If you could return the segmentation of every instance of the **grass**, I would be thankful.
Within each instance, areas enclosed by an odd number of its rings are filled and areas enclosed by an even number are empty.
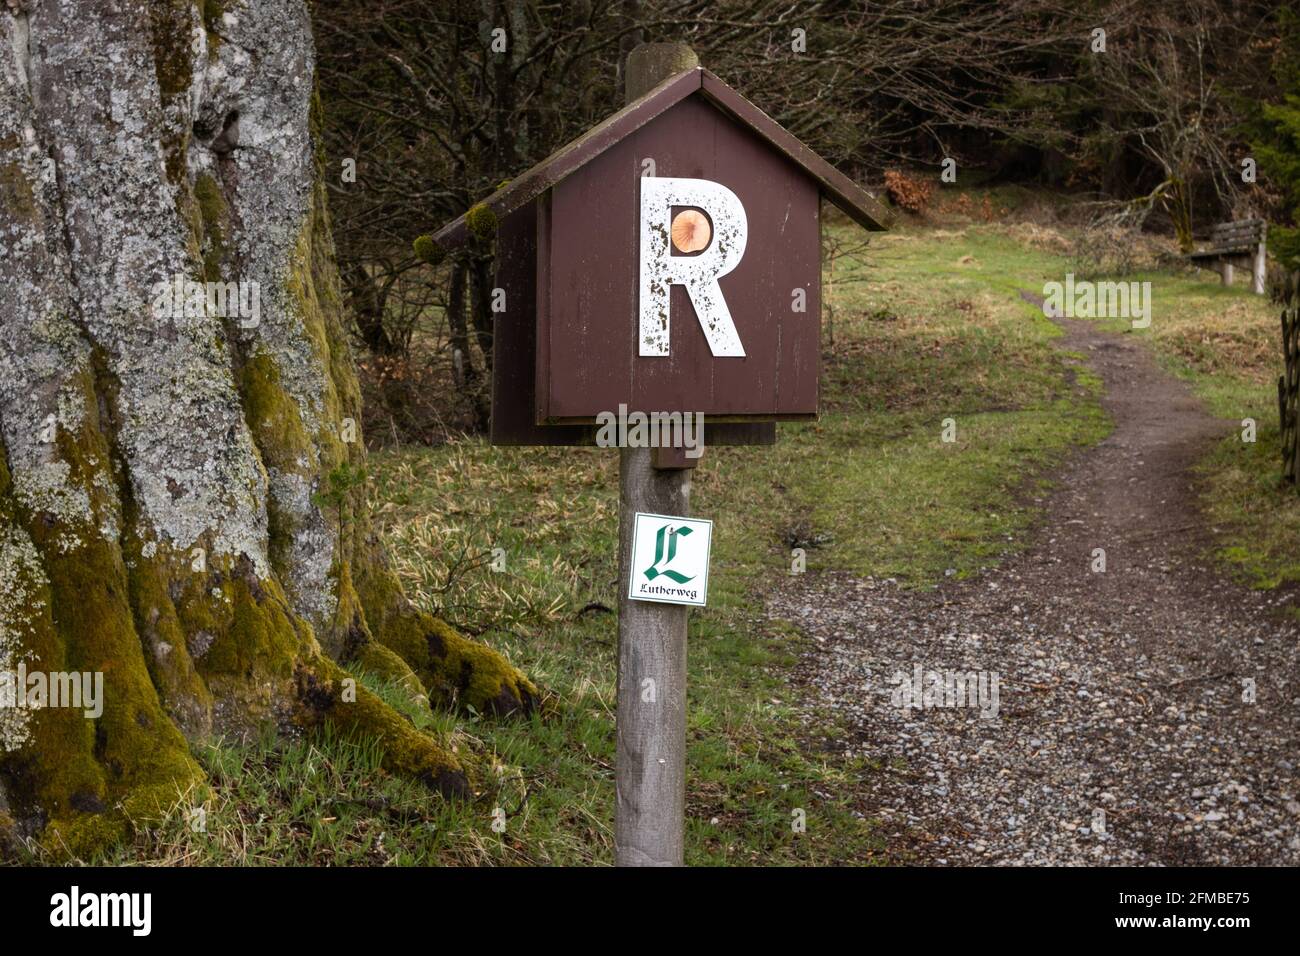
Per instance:
[[[1037,288],[1061,264],[1058,255],[1034,252],[993,226],[936,235],[904,232],[875,241],[867,265],[849,262],[835,278],[835,344],[826,355],[822,417],[817,423],[782,425],[775,448],[709,448],[693,481],[692,512],[716,521],[709,608],[691,612],[687,859],[693,863],[871,863],[887,859],[856,801],[857,781],[872,768],[831,755],[817,745],[836,731],[830,721],[806,728],[786,676],[801,650],[800,634],[763,614],[762,594],[790,575],[792,540],[830,539],[808,553],[808,567],[894,577],[916,587],[997,562],[1033,519],[1044,473],[1075,445],[1099,439],[1108,427],[1095,402],[1096,384],[1051,345],[1057,329],[1017,295],[1020,288]],[[527,773],[546,772],[520,830],[531,859],[567,864],[611,861],[615,617],[588,605],[616,606],[617,462],[608,450],[495,448],[467,439],[438,449],[403,449],[374,456],[376,504],[408,592],[422,605],[499,645],[558,697],[558,716],[547,726],[498,724],[477,729],[504,762]],[[543,807],[545,798],[556,808],[584,808],[584,826]],[[494,551],[505,557],[504,573],[477,565]],[[792,833],[792,813],[806,813],[806,833]],[[955,442],[941,440],[945,418],[955,423]]]
[[[1018,295],[1070,270],[1069,246],[1054,232],[1027,224],[979,223],[905,228],[873,239],[865,263],[842,258],[827,281],[829,320],[823,370],[823,414],[818,422],[781,426],[774,448],[709,448],[694,479],[692,511],[716,522],[709,608],[690,612],[687,861],[694,864],[867,864],[895,862],[875,830],[862,785],[876,769],[825,746],[839,734],[834,718],[803,702],[788,680],[805,644],[796,628],[765,616],[763,595],[789,580],[793,544],[808,542],[808,572],[839,571],[893,578],[912,588],[993,565],[1020,545],[1039,512],[1049,473],[1073,448],[1099,440],[1110,427],[1097,402],[1098,384],[1074,358],[1052,347],[1058,330]],[[118,857],[118,861],[265,863],[609,864],[612,856],[616,572],[617,456],[606,450],[492,448],[479,439],[460,439],[438,448],[401,448],[372,456],[372,494],[386,540],[412,599],[507,653],[551,693],[547,717],[501,722],[429,713],[394,688],[366,680],[416,721],[499,769],[478,800],[449,805],[381,772],[371,744],[327,738],[284,745],[212,746],[199,752],[213,779],[205,834],[176,821]],[[1295,496],[1275,489],[1276,425],[1271,396],[1273,308],[1237,289],[1221,290],[1207,278],[1163,272],[1140,276],[1154,283],[1154,322],[1145,337],[1168,367],[1186,377],[1219,415],[1258,422],[1258,443],[1224,442],[1204,464],[1208,505],[1224,536],[1221,551],[1259,584],[1294,579],[1298,571],[1285,552],[1300,523]],[[802,812],[806,832],[790,825]]]

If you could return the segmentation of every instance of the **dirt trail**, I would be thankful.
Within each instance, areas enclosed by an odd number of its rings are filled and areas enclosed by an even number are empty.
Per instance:
[[[1105,384],[1104,406],[1115,422],[1113,434],[1066,465],[1046,506],[1046,520],[1025,552],[983,575],[920,592],[842,575],[807,575],[771,600],[769,614],[791,621],[815,640],[798,676],[814,724],[813,708],[833,706],[853,728],[850,738],[826,746],[874,758],[883,768],[862,780],[860,810],[883,823],[895,857],[937,864],[1009,863],[1300,864],[1300,687],[1296,684],[1300,627],[1277,614],[1282,598],[1236,586],[1207,564],[1205,531],[1189,469],[1209,445],[1235,426],[1210,416],[1183,383],[1162,372],[1138,341],[1064,318],[1062,348],[1081,353]],[[912,677],[914,664],[929,670],[983,671],[1000,678],[996,718],[969,707],[904,709],[895,700],[900,672]],[[1105,572],[1093,571],[1095,548],[1105,549]]]

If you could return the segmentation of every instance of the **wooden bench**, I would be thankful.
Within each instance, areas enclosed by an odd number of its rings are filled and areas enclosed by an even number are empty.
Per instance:
[[[1267,225],[1263,219],[1247,219],[1217,224],[1213,227],[1209,243],[1209,248],[1190,254],[1189,258],[1198,266],[1218,269],[1223,285],[1232,284],[1235,266],[1252,269],[1252,291],[1259,295],[1264,293],[1266,253],[1265,240]]]

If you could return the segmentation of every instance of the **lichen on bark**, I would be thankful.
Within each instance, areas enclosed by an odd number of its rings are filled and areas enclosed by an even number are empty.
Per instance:
[[[203,777],[189,744],[217,735],[304,734],[326,725],[380,740],[386,767],[452,797],[470,792],[474,767],[446,744],[421,732],[354,680],[349,665],[397,681],[434,702],[502,714],[533,707],[538,690],[504,658],[410,607],[373,536],[362,485],[322,495],[332,473],[363,474],[360,398],[347,339],[312,118],[314,56],[304,0],[194,4],[185,0],[104,4],[32,0],[19,11],[0,5],[0,285],[13,308],[0,325],[0,668],[103,674],[103,711],[93,718],[58,706],[0,711],[0,846],[26,841],[60,855],[85,858],[203,794]],[[260,291],[257,315],[158,307],[158,285],[178,281],[246,284]]]

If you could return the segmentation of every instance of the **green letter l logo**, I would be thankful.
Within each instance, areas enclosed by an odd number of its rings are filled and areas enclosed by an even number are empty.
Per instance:
[[[662,574],[680,585],[694,578],[671,570],[658,570],[661,560],[664,564],[671,563],[676,553],[676,540],[678,535],[686,536],[692,533],[690,528],[682,527],[674,529],[669,524],[660,528],[656,536],[655,559],[650,568],[643,572],[647,579],[652,580]],[[667,549],[665,558],[665,538]]]

